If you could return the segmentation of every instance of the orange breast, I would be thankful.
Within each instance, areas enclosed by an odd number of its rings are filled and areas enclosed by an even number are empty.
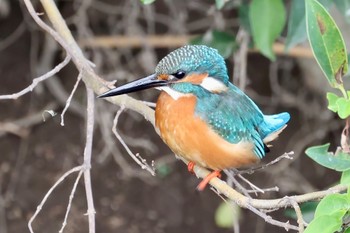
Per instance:
[[[241,142],[237,144],[233,144],[228,142],[215,133],[212,129],[207,126],[204,121],[194,115],[196,99],[193,95],[187,95],[176,100],[169,96],[166,92],[162,92],[157,102],[155,114],[156,114],[156,124],[163,140],[176,154],[205,167],[216,170],[220,170],[228,168],[236,168],[257,162],[258,158],[253,154],[253,145],[248,142]]]

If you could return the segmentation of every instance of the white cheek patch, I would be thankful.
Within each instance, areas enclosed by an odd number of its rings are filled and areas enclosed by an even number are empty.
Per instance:
[[[227,91],[228,87],[220,81],[214,78],[210,77],[205,77],[200,85],[200,86],[209,91],[213,93],[218,93],[222,92]]]
[[[186,94],[176,91],[169,87],[157,87],[156,89],[164,91],[168,94],[175,100],[179,99],[179,98],[187,95],[189,94]]]

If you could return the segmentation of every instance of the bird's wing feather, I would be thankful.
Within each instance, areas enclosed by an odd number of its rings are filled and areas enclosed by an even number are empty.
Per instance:
[[[264,142],[259,128],[264,122],[264,115],[251,99],[236,87],[230,84],[228,92],[201,96],[201,101],[198,101],[196,108],[197,114],[211,126],[213,130],[223,138],[231,143],[237,143],[241,141],[250,141],[254,143],[254,152],[260,159],[265,155]]]

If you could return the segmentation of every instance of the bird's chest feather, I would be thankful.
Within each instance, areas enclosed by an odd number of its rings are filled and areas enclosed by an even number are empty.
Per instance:
[[[202,166],[217,170],[228,168],[239,167],[257,162],[257,158],[253,152],[253,145],[248,142],[239,142],[234,144],[227,141],[217,134],[199,117],[195,115],[196,101],[195,95],[187,95],[175,100],[165,92],[162,92],[157,102],[156,109],[156,126],[159,130],[162,138],[167,145],[178,155],[197,163]]]

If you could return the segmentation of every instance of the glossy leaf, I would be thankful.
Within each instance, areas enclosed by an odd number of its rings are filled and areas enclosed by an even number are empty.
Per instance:
[[[345,18],[346,22],[349,23],[350,23],[350,0],[334,0],[334,2],[339,11],[342,13]]]
[[[347,197],[346,198],[346,194],[330,194],[321,200],[321,201],[318,205],[315,212],[315,218],[319,217],[323,215],[336,215],[342,218],[349,209],[350,208],[350,204]]]
[[[338,107],[338,114],[341,119],[346,119],[350,114],[350,100],[346,99],[342,97],[338,99],[336,103]]]
[[[304,233],[321,233],[319,232],[326,233],[333,233],[340,229],[342,225],[342,220],[337,216],[333,216],[326,215],[316,218],[312,221],[311,222],[305,230]]]
[[[328,108],[329,109],[334,112],[337,112],[338,110],[338,108],[337,101],[340,97],[333,93],[327,92]]]
[[[329,143],[320,146],[316,146],[308,148],[305,152],[308,156],[316,162],[325,167],[338,171],[344,171],[350,169],[350,155],[342,152],[340,150],[335,156],[333,152],[328,152],[329,147]]]
[[[230,34],[230,33],[213,30],[208,32],[202,36],[197,37],[191,40],[190,43],[193,44],[203,44],[218,49],[219,53],[225,58],[226,58],[232,55],[237,46],[234,35]]]
[[[296,0],[292,0],[290,14],[288,22],[288,31],[286,41],[286,50],[288,50],[297,44],[306,41],[307,37],[306,25],[305,8],[305,1]],[[319,1],[327,10],[331,5],[333,0],[321,0]]]
[[[240,214],[240,208],[236,204],[228,202],[222,202],[217,209],[215,213],[215,221],[217,225],[218,226],[224,228],[232,228],[233,224],[238,221]]]
[[[305,16],[305,2],[303,1],[297,0],[293,0],[291,4],[291,9],[289,18],[288,23],[288,30],[286,42],[286,50],[288,50],[295,45],[304,41],[307,39]]]
[[[139,0],[142,2],[140,3],[146,4],[144,5],[150,4],[156,1],[154,0]]]
[[[317,61],[332,87],[337,87],[342,86],[342,77],[347,71],[348,67],[347,54],[343,38],[336,24],[325,8],[316,0],[306,0],[306,9],[307,31],[311,47]]]
[[[251,26],[253,39],[256,47],[260,50],[262,54],[272,60],[275,60],[275,55],[272,48],[274,41],[278,38],[284,27],[286,18],[286,15],[283,2],[282,0],[252,0],[249,11],[249,15]]]
[[[327,95],[328,103],[328,109],[338,114],[341,119],[346,119],[349,115],[350,117],[350,100],[343,97],[340,97],[333,93],[329,93],[328,91]],[[346,94],[349,96],[349,93]]]
[[[340,178],[340,183],[344,185],[349,185],[350,187],[350,170],[348,170],[343,172],[342,171],[341,180]]]

